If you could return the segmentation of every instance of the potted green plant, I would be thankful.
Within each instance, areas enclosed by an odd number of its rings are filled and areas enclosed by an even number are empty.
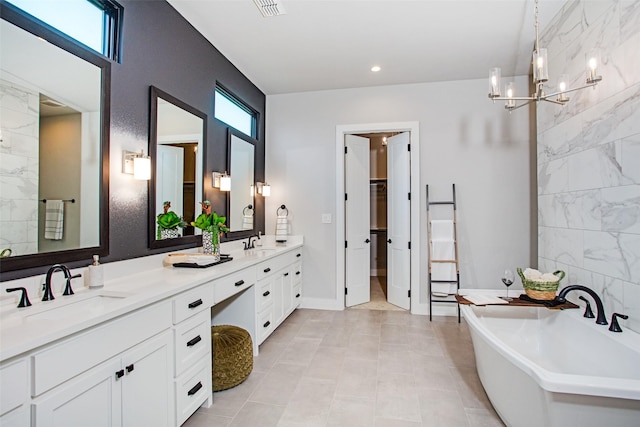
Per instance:
[[[202,235],[203,253],[212,255],[219,260],[220,254],[220,238],[223,233],[229,231],[229,228],[225,226],[226,216],[220,216],[215,212],[211,211],[212,207],[210,201],[201,202],[202,208],[202,212],[191,225],[202,230]]]
[[[174,212],[169,210],[171,207],[171,202],[166,200],[163,204],[163,213],[158,215],[157,220],[157,239],[161,240],[180,237],[179,227],[183,227],[187,224]]]

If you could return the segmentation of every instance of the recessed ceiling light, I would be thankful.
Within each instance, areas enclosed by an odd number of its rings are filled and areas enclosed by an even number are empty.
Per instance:
[[[376,65],[375,67],[374,65],[371,69],[372,72],[379,72],[381,69],[381,67]]]

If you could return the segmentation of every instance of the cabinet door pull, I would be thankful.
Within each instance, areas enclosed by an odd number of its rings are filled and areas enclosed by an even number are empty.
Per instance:
[[[295,257],[301,257],[301,254],[299,253],[295,255],[297,256]]]
[[[296,296],[296,298],[299,298],[300,297],[300,293],[297,293]]]
[[[270,295],[270,291],[267,291],[263,293],[263,296],[266,297],[269,295]]]
[[[266,328],[272,323],[269,321],[268,321],[262,326]]]
[[[118,380],[124,376],[124,370],[122,369],[120,370],[115,372],[115,379]]]
[[[197,393],[202,387],[202,383],[200,382],[198,382],[195,386],[188,391],[188,396],[191,396]]]
[[[299,275],[302,273],[299,271],[298,271],[294,274]]]
[[[134,364],[131,364],[125,367],[127,374],[133,371],[134,369]]]
[[[267,273],[271,271],[271,269],[269,268],[267,268],[263,270],[265,274],[266,273]]]
[[[202,299],[199,299],[195,301],[188,304],[188,308],[192,309],[199,306],[200,305],[204,304],[203,303]]]
[[[246,282],[243,280],[241,280],[235,283],[235,285],[236,287],[241,286]]]
[[[284,274],[285,277],[289,275],[289,272],[287,272],[285,273]]]
[[[190,347],[195,345],[202,340],[201,336],[199,335],[187,342],[187,347]]]

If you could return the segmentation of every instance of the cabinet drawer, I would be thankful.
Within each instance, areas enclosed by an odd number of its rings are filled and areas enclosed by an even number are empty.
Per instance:
[[[197,361],[206,356],[210,356],[211,344],[211,337],[210,316],[209,311],[200,313],[176,326],[174,332],[175,354],[175,375],[179,376]]]
[[[292,283],[295,285],[301,284],[302,280],[302,264],[301,262],[297,262],[294,266],[292,270],[292,275],[293,275],[292,279]]]
[[[177,324],[186,319],[194,315],[203,311],[208,311],[213,304],[213,296],[212,283],[210,282],[189,291],[183,293],[173,298],[173,323]]]
[[[273,280],[266,280],[258,284],[256,299],[256,311],[260,313],[266,308],[273,304]]]
[[[178,378],[175,382],[176,408],[176,424],[180,425],[200,407],[208,398],[211,393],[212,377],[212,372],[211,359],[208,357],[204,357],[193,367]]]
[[[214,296],[214,301],[216,304],[249,287],[255,283],[256,279],[255,268],[248,268],[221,278],[215,281]]]
[[[302,288],[301,283],[299,283],[293,286],[292,298],[292,302],[293,306],[294,309],[300,305],[302,297]]]
[[[171,305],[169,301],[157,303],[128,315],[118,318],[107,323],[66,339],[61,342],[31,356],[32,370],[32,395],[36,396],[106,360],[167,329],[171,326]]]
[[[28,371],[26,359],[22,359],[15,362],[5,365],[0,368],[0,415],[3,415],[25,403],[28,398]]]
[[[297,255],[301,253],[300,248],[298,250],[287,252],[257,264],[256,268],[257,274],[257,279],[260,280],[267,277],[276,272],[283,269],[292,264],[298,259]]]
[[[274,322],[273,315],[273,311],[270,307],[259,314],[257,320],[258,324],[257,326],[258,344],[260,344],[268,337],[275,327]]]

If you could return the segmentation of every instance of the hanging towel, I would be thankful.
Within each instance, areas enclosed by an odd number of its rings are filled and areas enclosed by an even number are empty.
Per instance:
[[[454,236],[453,220],[431,220],[431,240],[453,240]]]
[[[50,240],[62,240],[63,234],[64,210],[64,202],[61,200],[46,200],[45,207],[45,227],[44,238]]]
[[[288,220],[287,218],[288,214],[288,210],[283,203],[276,211],[277,216],[276,221],[276,225],[275,238],[276,242],[283,243],[287,241],[288,227]]]
[[[252,205],[249,205],[243,209],[243,213],[242,228],[244,230],[252,230],[253,228],[253,217],[254,213]]]

